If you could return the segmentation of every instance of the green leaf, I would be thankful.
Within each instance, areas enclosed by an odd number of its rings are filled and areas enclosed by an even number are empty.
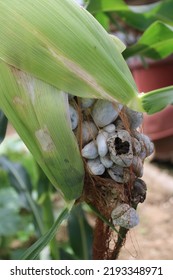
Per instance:
[[[91,208],[91,209],[96,215],[97,216],[107,225],[114,231],[117,233],[119,232],[117,231],[112,223],[100,213],[96,207],[90,204],[87,205]]]
[[[110,25],[110,21],[108,17],[105,13],[97,13],[95,16],[95,17],[99,23],[103,26],[105,30],[109,31]]]
[[[9,180],[11,184],[16,190],[20,195],[20,193],[24,193],[27,191],[31,192],[32,188],[31,180],[27,171],[20,163],[13,162],[9,160],[5,157],[4,156],[0,157],[0,166],[4,168],[3,169],[7,171],[9,178]]]
[[[60,89],[78,96],[107,99],[113,101],[118,100],[125,105],[133,98],[137,98],[137,89],[131,73],[121,54],[113,41],[101,25],[96,21],[94,17],[72,0],[27,0],[29,1],[21,0],[8,0],[4,1],[0,1],[0,59],[17,68],[28,72],[40,79]]]
[[[70,243],[73,250],[76,256],[80,259],[91,259],[92,257],[92,249],[93,235],[93,231],[91,227],[88,223],[81,205],[74,207],[71,212],[68,221],[68,228]]]
[[[6,117],[2,111],[0,109],[0,144],[1,144],[5,137],[7,127],[8,121]]]
[[[69,109],[68,98],[67,94],[23,72],[8,66],[2,62],[0,64],[0,105],[10,121],[47,176],[54,186],[61,190],[61,192],[66,200],[72,200],[80,196],[83,188],[83,181],[84,171],[83,164],[75,136],[71,128]]]
[[[169,86],[169,87],[162,88],[160,89],[154,90],[145,94],[141,95],[141,101],[143,106],[145,110],[148,114],[153,114],[160,111],[166,107],[167,105],[172,104],[173,106],[173,86]]]
[[[20,216],[19,215],[19,210],[21,206],[21,203],[15,191],[11,188],[2,188],[4,189],[0,189],[0,236],[11,236],[15,234],[16,234],[17,231],[21,229],[22,225],[22,220]]]
[[[132,8],[125,4],[124,1],[120,0],[116,1],[112,0],[90,0],[89,4],[87,8],[91,13],[102,12],[116,12],[116,13],[122,20],[126,22],[126,24],[138,30],[144,31],[146,29],[153,23],[158,20],[160,20],[168,24],[173,25],[173,14],[172,12],[173,8],[173,4],[172,0],[167,0],[161,1],[155,5],[151,7],[148,11],[144,12],[143,11],[141,7],[140,6],[141,12],[138,8],[138,12],[133,10],[132,9]]]
[[[87,10],[92,13],[100,12],[117,11],[128,10],[128,7],[123,0],[100,0],[94,1],[96,0],[90,0],[88,6],[87,5]]]
[[[161,59],[173,53],[173,30],[168,27],[168,26],[161,22],[157,21],[158,22],[153,23],[144,33],[140,38],[136,44],[131,47],[127,48],[123,53],[124,58],[126,59],[134,55],[139,55],[144,56],[155,59]]]
[[[121,53],[126,49],[126,47],[124,43],[116,36],[112,35],[110,35],[110,36],[114,43],[118,48]]]
[[[31,209],[34,217],[37,224],[38,229],[41,235],[43,233],[44,229],[38,208],[31,196],[30,192],[31,188],[31,185],[30,178],[28,182],[28,176],[26,171],[22,166],[12,162],[5,157],[1,157],[0,160],[0,167],[1,165],[4,170],[6,170],[9,176],[10,181],[12,185],[20,195],[20,201],[22,201],[24,205],[23,206],[23,207]]]
[[[74,255],[69,253],[69,252],[62,248],[60,248],[60,259],[63,260],[76,260],[75,256]]]
[[[68,215],[71,208],[68,207],[64,209],[58,217],[56,221],[47,233],[45,234],[37,241],[28,249],[25,252],[22,256],[21,259],[24,260],[32,260],[37,259],[38,256],[45,246],[52,240],[56,233],[59,227],[63,220],[67,218]]]

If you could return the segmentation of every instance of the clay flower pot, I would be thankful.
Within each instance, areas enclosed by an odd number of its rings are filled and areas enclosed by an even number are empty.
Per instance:
[[[151,116],[145,115],[144,118],[143,129],[145,134],[147,134],[153,141],[155,145],[155,158],[166,161],[173,161],[173,106],[169,106],[162,111]],[[137,60],[134,57],[130,63],[130,67],[138,88],[140,92],[145,92],[153,90],[161,87],[165,87],[173,84],[173,56],[169,57],[169,58],[155,62],[151,61],[148,61],[148,67],[146,68]]]
[[[137,0],[125,0],[125,2],[129,5],[143,5],[150,4],[160,1],[158,0],[139,0],[141,1]]]

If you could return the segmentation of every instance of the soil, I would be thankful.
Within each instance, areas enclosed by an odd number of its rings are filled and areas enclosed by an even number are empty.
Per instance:
[[[164,169],[154,165],[150,163],[146,163],[144,167],[144,173],[143,180],[147,183],[148,189],[146,201],[142,204],[138,206],[138,212],[140,219],[140,224],[129,232],[126,242],[119,256],[119,260],[134,260],[132,259],[141,260],[157,260],[155,259],[164,260],[173,260],[173,173],[169,173],[168,169]],[[173,170],[173,164],[172,166],[172,172]]]

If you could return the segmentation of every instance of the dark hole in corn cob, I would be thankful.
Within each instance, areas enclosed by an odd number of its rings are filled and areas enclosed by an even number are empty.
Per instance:
[[[125,154],[129,152],[129,143],[126,141],[123,142],[119,137],[116,137],[115,140],[115,147],[117,154],[118,155]]]

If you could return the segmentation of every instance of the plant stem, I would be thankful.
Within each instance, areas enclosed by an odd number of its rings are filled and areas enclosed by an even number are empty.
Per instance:
[[[115,260],[117,259],[121,249],[125,241],[127,233],[128,233],[129,229],[128,229],[121,227],[120,228],[118,236],[118,239],[116,243],[115,248],[112,254],[111,259],[111,260]]]

